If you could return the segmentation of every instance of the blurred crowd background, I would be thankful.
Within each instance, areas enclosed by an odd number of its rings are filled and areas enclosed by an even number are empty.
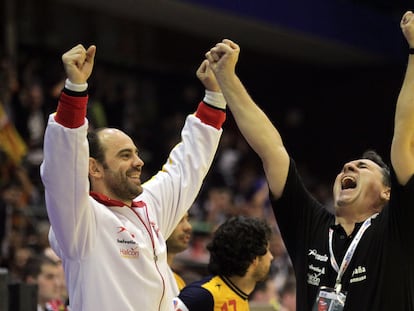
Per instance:
[[[295,158],[305,181],[318,199],[330,208],[331,182],[340,168],[335,165],[362,153],[367,148],[377,149],[387,160],[389,142],[392,132],[392,113],[404,70],[406,49],[399,33],[399,18],[408,7],[398,1],[337,1],[337,9],[347,4],[349,24],[364,26],[360,20],[353,20],[364,10],[370,32],[350,27],[347,34],[330,29],[330,38],[322,36],[329,31],[297,34],[300,22],[287,28],[287,22],[266,19],[270,12],[260,15],[257,6],[270,4],[260,0],[248,16],[250,5],[237,1],[237,15],[227,6],[216,1],[117,1],[117,5],[101,7],[92,0],[70,2],[54,0],[4,0],[2,9],[2,28],[0,50],[0,267],[8,268],[12,282],[23,282],[23,269],[28,259],[35,254],[50,252],[47,236],[49,226],[38,168],[42,160],[42,141],[48,114],[54,111],[65,79],[60,57],[62,53],[78,43],[97,45],[96,65],[89,86],[88,118],[92,127],[108,126],[120,128],[135,138],[145,164],[143,180],[147,179],[160,169],[170,150],[180,139],[179,134],[186,115],[193,112],[205,93],[194,73],[207,50],[226,36],[241,44],[241,53],[238,70],[251,95],[280,128],[288,149]],[[279,233],[269,202],[269,193],[260,162],[240,134],[229,112],[216,158],[199,195],[190,210],[193,232],[191,247],[177,257],[179,271],[187,282],[194,280],[205,274],[208,255],[205,246],[215,228],[231,215],[242,214],[264,218],[272,225],[274,234],[271,247],[275,258],[268,281],[260,283],[251,297],[252,301],[270,303],[278,310],[294,310],[295,282],[290,262]],[[360,43],[339,42],[342,37],[360,37]],[[392,28],[389,33],[382,33],[384,23]],[[244,29],[259,31],[251,38],[251,32]],[[369,41],[376,41],[376,45],[363,44]],[[340,116],[341,123],[336,122],[336,116]],[[277,0],[270,8],[277,8]],[[277,11],[275,17],[284,13]]]

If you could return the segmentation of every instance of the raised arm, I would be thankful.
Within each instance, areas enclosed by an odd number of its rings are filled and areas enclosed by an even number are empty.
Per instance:
[[[397,102],[395,117],[394,133],[391,150],[391,158],[392,164],[399,182],[403,185],[405,185],[414,172],[414,55],[410,54],[404,80],[402,86]],[[410,48],[414,48],[414,15],[411,11],[407,11],[402,18],[400,26]]]
[[[235,69],[240,49],[239,46],[230,40],[225,39],[210,50],[206,55],[211,67],[215,74],[226,101],[242,134],[250,145],[259,156],[261,158],[270,188],[274,196],[280,197],[284,188],[287,176],[289,164],[289,156],[283,144],[280,134],[266,115],[254,102],[251,98],[236,74]]]
[[[86,119],[88,97],[87,92],[87,80],[91,74],[93,66],[96,47],[92,46],[87,49],[79,44],[62,55],[62,59],[67,78],[64,89],[60,96],[56,114],[50,114],[44,138],[44,156],[40,171],[45,190],[45,198],[48,216],[53,229],[53,235],[60,245],[54,244],[55,239],[51,238],[51,243],[57,253],[64,252],[67,256],[79,258],[92,248],[92,244],[95,231],[94,210],[90,205],[88,172],[89,152],[86,135],[88,126]]]

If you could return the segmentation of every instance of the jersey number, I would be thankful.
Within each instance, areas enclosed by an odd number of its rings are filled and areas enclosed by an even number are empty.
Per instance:
[[[221,308],[222,311],[237,311],[236,305],[236,301],[234,300],[229,300],[229,301],[223,304]]]

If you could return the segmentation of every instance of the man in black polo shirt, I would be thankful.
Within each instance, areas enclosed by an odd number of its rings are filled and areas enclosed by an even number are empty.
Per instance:
[[[366,152],[358,159],[345,163],[336,178],[333,189],[335,215],[330,214],[311,195],[304,186],[294,162],[285,149],[279,133],[265,114],[253,101],[235,73],[239,50],[238,45],[229,40],[223,40],[205,54],[214,72],[231,111],[243,135],[262,160],[272,195],[273,209],[294,267],[297,281],[297,311],[321,310],[370,311],[376,310],[409,311],[414,309],[414,226],[412,222],[414,216],[414,54],[414,14],[408,10],[401,19],[401,29],[410,47],[410,53],[405,78],[396,107],[394,134],[391,149],[392,170],[384,163],[379,155],[373,151]],[[344,115],[344,127],[352,123],[352,113]]]

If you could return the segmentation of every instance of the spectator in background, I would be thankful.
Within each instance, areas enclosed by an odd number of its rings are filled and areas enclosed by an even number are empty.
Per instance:
[[[292,278],[286,282],[279,292],[280,301],[282,306],[280,310],[281,311],[296,311],[296,283],[294,279],[295,278]]]
[[[190,242],[192,230],[192,226],[189,220],[189,216],[188,211],[180,221],[172,233],[166,241],[167,249],[167,261],[169,266],[171,270],[172,275],[169,280],[172,288],[173,288],[176,296],[179,292],[185,285],[185,280],[179,275],[174,267],[174,259],[177,254],[182,252],[188,248]]]
[[[61,301],[64,305],[69,305],[69,300],[66,283],[63,266],[62,261],[56,254],[51,247],[47,247],[43,250],[42,254],[52,260],[57,265],[58,269],[58,297],[57,301]]]
[[[24,246],[18,245],[20,246],[13,246],[13,251],[9,255],[9,259],[7,264],[9,272],[9,278],[10,282],[16,283],[24,281],[24,268],[29,259],[36,254],[32,248],[25,245]]]
[[[174,301],[175,310],[190,311],[237,310],[248,310],[248,298],[258,282],[265,280],[268,274],[273,257],[270,251],[269,244],[271,233],[271,229],[263,220],[241,216],[236,216],[228,219],[215,231],[212,240],[207,247],[210,254],[208,269],[211,275],[199,281],[190,284],[183,288],[178,296]]]
[[[27,284],[36,284],[37,288],[38,306],[37,311],[63,311],[67,309],[63,301],[60,300],[59,293],[59,269],[58,264],[51,259],[43,255],[33,256],[28,259],[23,270],[23,281]]]
[[[235,208],[233,194],[231,190],[227,187],[223,186],[216,186],[212,185],[207,191],[206,199],[203,203],[202,207],[206,213],[205,220],[215,228],[221,224],[229,217],[235,214]]]
[[[32,81],[21,90],[20,95],[14,98],[19,100],[14,103],[14,123],[18,131],[26,143],[28,147],[27,161],[32,165],[38,167],[42,160],[42,155],[43,137],[46,124],[47,113],[45,110],[45,97],[43,85],[41,81]]]
[[[273,279],[269,276],[267,279],[261,282],[257,283],[256,287],[249,297],[249,303],[250,307],[256,306],[259,307],[268,307],[275,311],[280,311],[281,309],[280,301],[277,290],[276,285]]]
[[[271,277],[275,284],[277,292],[281,290],[289,279],[294,278],[294,273],[291,261],[279,231],[278,232],[278,228],[274,228],[272,234],[270,244],[270,248],[274,257],[271,268]]]
[[[0,218],[1,238],[1,264],[5,266],[14,264],[12,259],[17,249],[29,246],[34,237],[36,224],[30,204],[37,199],[37,190],[32,183],[25,168],[20,165],[11,164],[6,155],[0,152],[0,156],[4,155],[5,161],[0,163],[1,178],[2,184],[0,188],[0,214],[3,216]]]

